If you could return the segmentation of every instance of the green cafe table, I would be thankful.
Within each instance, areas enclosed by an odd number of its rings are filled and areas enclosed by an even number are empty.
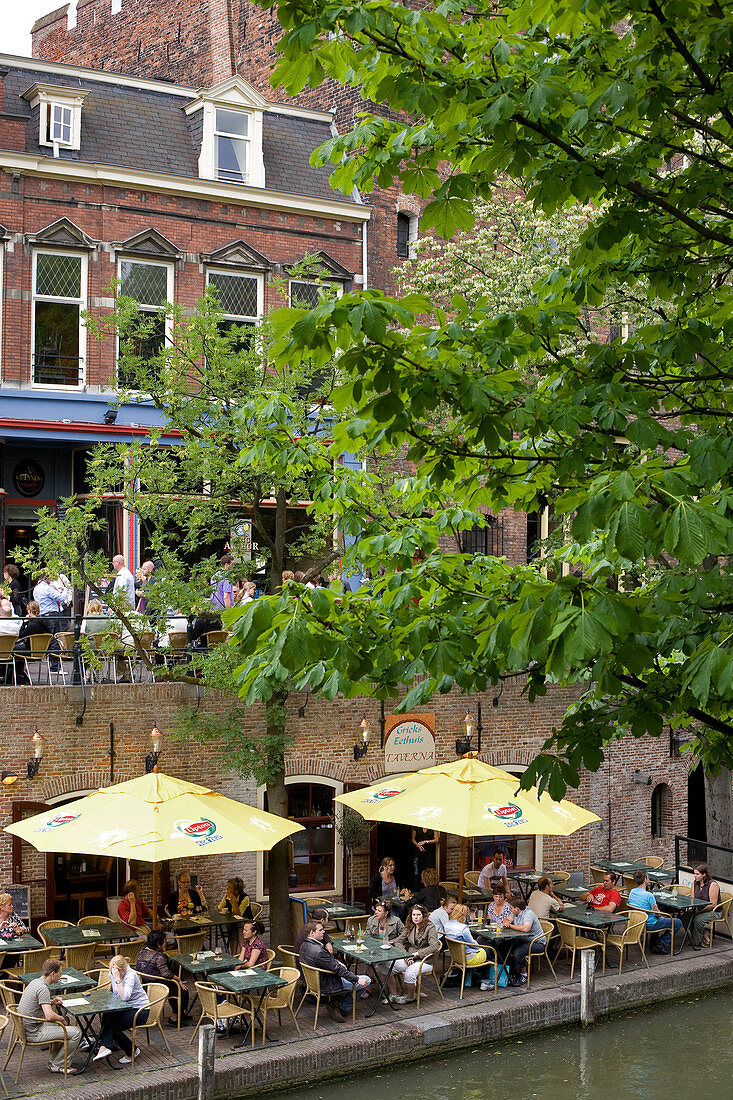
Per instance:
[[[670,891],[655,889],[654,894],[657,907],[663,912],[678,918],[682,921],[684,928],[682,939],[679,945],[675,944],[675,953],[682,950],[688,938],[692,919],[696,913],[707,907],[710,903],[702,899],[697,899],[684,895],[679,895]]]
[[[216,953],[212,950],[197,952],[194,957],[191,953],[180,954],[173,954],[168,957],[182,970],[190,974],[195,978],[206,978],[210,974],[219,971],[231,970],[240,964],[240,960],[226,952]]]
[[[84,946],[95,943],[129,942],[137,939],[139,934],[135,932],[127,925],[117,922],[101,922],[97,924],[90,924],[82,926],[63,926],[55,928],[44,929],[44,933],[50,942],[59,947],[67,947]]]
[[[30,934],[27,933],[8,940],[0,939],[0,955],[12,953],[22,953],[44,947],[43,943]]]
[[[268,991],[287,985],[286,981],[278,975],[265,970],[256,967],[236,970],[229,970],[222,972],[217,972],[212,979],[216,985],[234,994],[249,998],[252,1004],[255,1018],[262,1024],[260,1013],[263,1000]],[[246,1045],[253,1024],[248,1020],[247,1029],[241,1041],[234,1045],[233,1049],[237,1050]],[[253,995],[259,993],[259,998],[255,1006]],[[278,1040],[270,1039],[272,1043]]]
[[[218,943],[220,938],[227,940],[227,934],[241,926],[245,918],[227,913],[213,911],[201,913],[191,917],[176,917],[160,920],[160,927],[174,935],[185,936],[203,932],[207,935],[209,947],[214,947],[214,940]]]
[[[595,909],[590,909],[578,904],[568,903],[562,912],[552,914],[554,919],[564,920],[584,928],[593,929],[605,933],[616,923],[628,923],[628,913],[611,913]]]
[[[564,884],[558,884],[553,886],[553,891],[559,898],[573,901],[581,899],[597,884],[585,885],[579,885],[571,886]]]
[[[49,986],[50,991],[54,996],[69,995],[82,992],[96,987],[96,981],[83,972],[71,967],[65,967],[59,980]],[[37,971],[19,975],[19,979],[24,985],[28,985],[31,981],[42,976],[42,971]]]
[[[343,920],[349,918],[355,918],[362,917],[366,919],[368,915],[365,911],[363,905],[361,907],[340,902],[336,901],[329,903],[314,903],[308,902],[307,907],[309,915],[314,909],[321,909],[326,911],[327,915],[335,920]]]
[[[60,998],[65,1011],[81,1029],[83,1038],[88,1042],[87,1056],[79,1072],[83,1073],[88,1068],[99,1045],[101,1030],[101,1018],[105,1013],[128,1012],[130,1005],[109,988],[102,987],[83,992],[70,992]]]
[[[375,982],[378,986],[378,993],[374,1008],[366,1014],[365,1018],[369,1018],[375,1014],[385,995],[385,991],[396,961],[410,957],[409,953],[391,944],[385,945],[382,940],[376,937],[365,935],[363,939],[363,945],[360,949],[354,940],[340,939],[333,939],[334,950],[349,958],[366,964],[371,971]],[[383,977],[377,969],[378,965],[389,963],[385,973]],[[396,1006],[389,1004],[395,1010]]]
[[[532,891],[543,877],[549,878],[553,885],[561,883],[564,881],[562,877],[557,877],[551,874],[546,875],[539,872],[510,872],[507,877],[511,880],[516,881],[520,892],[526,903]]]
[[[636,871],[645,870],[651,883],[667,883],[675,877],[675,871],[671,869],[659,868],[660,869],[646,867],[644,864],[627,861],[594,861],[595,866],[607,871],[611,871],[622,877],[632,877]]]

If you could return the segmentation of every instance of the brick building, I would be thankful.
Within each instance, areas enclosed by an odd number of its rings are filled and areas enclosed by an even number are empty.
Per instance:
[[[149,309],[170,298],[190,307],[214,279],[229,319],[245,325],[281,303],[270,280],[308,252],[320,252],[326,278],[345,288],[369,285],[390,289],[390,272],[409,247],[419,209],[396,191],[347,196],[333,194],[326,171],[309,166],[309,153],[337,127],[347,127],[362,104],[352,93],[328,84],[291,102],[270,92],[268,77],[278,33],[272,14],[239,0],[80,0],[74,28],[65,6],[36,22],[32,60],[0,57],[0,197],[2,308],[0,342],[0,485],[6,492],[2,530],[5,558],[32,538],[34,509],[83,488],[85,454],[97,441],[133,439],[158,421],[147,405],[120,406],[115,420],[108,415],[115,396],[115,347],[87,340],[79,319],[83,307],[99,317],[111,308],[110,281],[119,277]],[[3,790],[0,824],[76,797],[86,790],[141,773],[152,723],[165,730],[163,769],[251,802],[265,797],[251,783],[219,769],[209,747],[184,747],[169,736],[183,707],[217,710],[223,700],[184,685],[119,685],[77,687],[3,688],[0,730],[4,768],[22,776]],[[333,794],[403,771],[381,750],[379,705],[367,699],[324,702],[292,697],[287,721],[294,743],[286,756],[291,814],[307,826],[296,845],[295,863],[300,889],[327,893],[345,886],[344,852],[331,819]],[[593,858],[655,852],[670,856],[672,833],[688,831],[688,770],[666,741],[634,743],[628,738],[614,746],[607,771],[584,778],[575,798],[602,815],[601,823],[566,840],[532,836],[505,846],[516,864],[584,870]],[[455,691],[422,708],[437,760],[453,759],[467,706],[475,718],[481,705],[483,759],[521,774],[574,697],[559,687],[530,705],[515,678],[501,689],[469,700]],[[0,881],[33,882],[34,916],[74,914],[85,891],[89,912],[102,875],[105,892],[114,893],[130,869],[146,880],[146,868],[84,865],[74,856],[50,859],[0,840]],[[464,549],[525,561],[539,532],[536,519],[506,511],[483,531],[468,535]],[[403,882],[413,875],[409,830],[381,825],[356,857],[355,879],[361,895],[382,854],[394,855]],[[241,874],[256,897],[267,898],[263,859],[244,855],[193,867],[211,900],[221,895],[227,875]],[[135,516],[110,514],[107,544],[136,566],[141,544]],[[36,725],[47,739],[39,775],[26,781],[24,765]],[[456,876],[458,840],[443,836],[437,859],[442,878]],[[363,713],[374,730],[367,755],[355,762],[352,750]],[[474,843],[473,862],[478,864],[494,844],[488,837]],[[252,731],[262,728],[264,715],[254,706],[243,721]]]

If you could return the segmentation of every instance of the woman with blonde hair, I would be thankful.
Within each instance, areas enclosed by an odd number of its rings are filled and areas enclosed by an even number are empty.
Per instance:
[[[467,926],[468,908],[462,904],[456,904],[452,910],[450,919],[445,926],[445,935],[447,939],[457,940],[465,945],[466,965],[470,968],[479,967],[485,965],[487,961],[485,949],[478,944]]]
[[[119,1060],[120,1064],[128,1064],[133,1061],[132,1044],[125,1032],[134,1022],[139,1025],[148,1021],[150,1002],[137,974],[129,965],[127,958],[121,955],[116,955],[110,960],[109,969],[112,989],[129,1007],[123,1011],[103,1014],[98,1049],[94,1056],[95,1061],[109,1057],[115,1044],[123,1050],[123,1055]],[[140,1056],[139,1048],[134,1051],[134,1057]]]

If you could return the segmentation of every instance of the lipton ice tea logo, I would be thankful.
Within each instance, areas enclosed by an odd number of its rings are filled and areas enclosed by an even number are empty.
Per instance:
[[[177,831],[193,841],[198,846],[202,846],[222,838],[217,832],[215,823],[208,819],[200,819],[196,821],[184,820],[177,821],[174,826]]]
[[[51,831],[59,827],[73,823],[81,815],[68,812],[62,812],[52,818],[47,820],[33,831],[37,833],[43,833]]]
[[[485,817],[491,815],[503,822],[509,828],[514,827],[520,824],[526,824],[526,820],[520,807],[515,804],[509,803],[501,804],[489,803],[485,805]]]
[[[388,787],[370,792],[368,796],[362,800],[365,803],[378,803],[382,801],[396,796],[404,792],[404,788],[392,787]]]

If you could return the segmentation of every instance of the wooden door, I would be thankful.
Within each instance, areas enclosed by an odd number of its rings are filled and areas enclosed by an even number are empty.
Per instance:
[[[41,921],[53,918],[55,898],[54,854],[37,851],[33,846],[13,835],[12,850],[13,883],[30,886],[30,912],[34,929]],[[12,802],[12,819],[14,823],[45,811],[54,812],[46,803],[26,802]]]

